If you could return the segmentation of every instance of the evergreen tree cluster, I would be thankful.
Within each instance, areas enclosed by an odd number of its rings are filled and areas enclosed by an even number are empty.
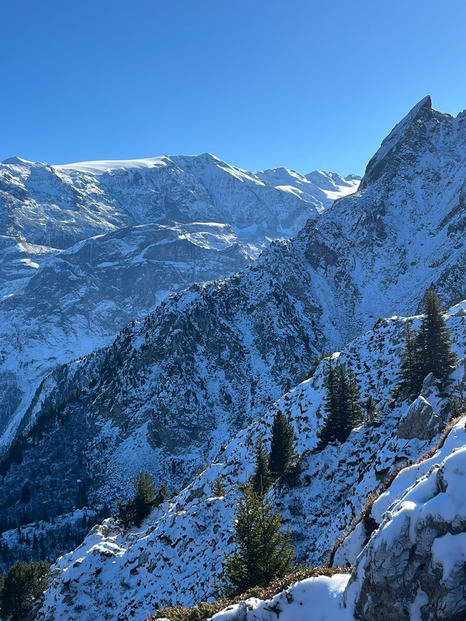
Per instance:
[[[152,509],[161,505],[168,497],[168,492],[167,485],[164,481],[158,491],[149,473],[145,472],[140,472],[135,479],[130,479],[134,489],[134,494],[132,498],[125,502],[120,500],[117,503],[117,517],[126,529],[133,525],[139,527],[144,519],[149,514]]]
[[[439,299],[434,289],[430,288],[425,291],[423,299],[424,312],[419,331],[414,332],[408,323],[405,329],[405,346],[402,358],[400,374],[401,380],[397,387],[397,392],[407,392],[411,398],[420,394],[425,377],[431,373],[440,381],[441,385],[445,385],[456,361],[456,357],[451,348],[450,333],[444,320]]]
[[[262,436],[255,447],[256,457],[255,469],[249,483],[242,488],[242,496],[238,502],[236,513],[234,541],[236,545],[235,550],[225,561],[224,570],[226,584],[225,595],[231,597],[241,594],[254,587],[266,587],[275,578],[283,576],[293,570],[295,550],[290,541],[290,534],[282,532],[280,515],[274,511],[271,501],[265,498],[265,494],[272,483],[285,473],[294,455],[295,436],[291,423],[282,412],[277,411],[272,426],[270,454],[265,450]]]
[[[335,367],[329,359],[324,381],[326,392],[324,400],[324,410],[327,414],[326,422],[319,434],[318,450],[322,450],[330,443],[336,442],[341,443],[345,442],[351,431],[362,419],[359,390],[353,373],[342,364]],[[371,402],[369,406],[372,413],[376,412]]]
[[[20,621],[26,617],[31,611],[36,601],[48,586],[50,575],[50,564],[43,562],[36,563],[31,561],[30,563],[18,562],[12,566],[6,577],[0,573],[0,615],[2,619],[7,620]]]

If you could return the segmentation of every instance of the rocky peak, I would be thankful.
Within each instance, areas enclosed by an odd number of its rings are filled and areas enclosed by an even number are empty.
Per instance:
[[[443,131],[450,127],[454,118],[450,115],[433,110],[431,96],[426,96],[412,108],[410,112],[400,121],[383,141],[380,148],[368,164],[360,186],[362,191],[383,177],[390,179],[406,166],[412,166],[423,152],[431,149],[430,141],[441,140]],[[455,145],[458,140],[455,135]],[[460,142],[464,142],[464,138]]]

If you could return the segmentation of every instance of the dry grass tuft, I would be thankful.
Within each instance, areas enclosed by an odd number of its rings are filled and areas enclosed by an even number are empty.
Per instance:
[[[157,619],[167,618],[171,621],[204,621],[229,606],[236,604],[249,598],[254,597],[264,600],[270,599],[281,592],[285,590],[295,583],[311,577],[326,576],[330,577],[338,573],[349,573],[352,568],[341,568],[319,567],[317,568],[301,568],[282,578],[276,578],[267,588],[257,587],[253,588],[233,599],[221,599],[216,602],[212,603],[203,602],[191,608],[186,608],[182,606],[168,608],[159,610],[154,616],[150,615],[146,621],[154,621]]]

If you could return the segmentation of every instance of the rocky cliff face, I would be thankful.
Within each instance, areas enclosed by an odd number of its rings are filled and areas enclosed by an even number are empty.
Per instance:
[[[419,463],[402,471],[385,493],[374,504],[373,513],[378,514],[384,509],[381,524],[359,556],[345,596],[349,602],[353,602],[356,619],[376,621],[395,616],[399,620],[422,619],[447,619],[451,621],[460,621],[466,613],[466,596],[465,587],[466,557],[465,553],[466,521],[464,497],[466,419],[462,418],[451,430],[440,449]]]

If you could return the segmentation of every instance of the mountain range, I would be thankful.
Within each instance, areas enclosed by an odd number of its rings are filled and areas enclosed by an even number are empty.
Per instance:
[[[64,550],[62,533],[99,516],[131,491],[130,479],[145,469],[159,485],[165,479],[173,498],[154,510],[141,527],[126,533],[112,518],[93,528],[79,548],[58,560],[54,581],[37,616],[41,619],[145,619],[148,613],[170,605],[190,605],[213,596],[222,574],[223,552],[232,550],[233,516],[239,488],[251,475],[259,435],[268,442],[274,412],[285,411],[295,427],[298,457],[293,471],[268,492],[290,530],[301,562],[317,566],[329,561],[356,566],[351,575],[299,585],[294,592],[311,589],[335,593],[348,604],[348,619],[381,619],[379,601],[399,619],[442,618],[459,621],[465,564],[459,553],[444,560],[453,543],[434,543],[448,534],[463,541],[465,520],[455,477],[462,468],[464,419],[435,452],[452,410],[452,396],[463,399],[465,382],[466,300],[465,264],[466,111],[455,117],[435,111],[427,96],[393,129],[369,163],[362,181],[317,173],[304,177],[283,169],[252,174],[230,167],[212,156],[159,158],[129,162],[94,162],[54,167],[13,160],[4,162],[0,199],[5,205],[6,262],[14,277],[5,277],[4,326],[17,325],[16,349],[4,350],[4,383],[10,405],[0,488],[4,541],[24,556],[48,538],[50,556]],[[428,377],[417,400],[392,397],[399,375],[406,318],[416,326],[424,290],[433,285],[449,310],[448,321],[458,359],[447,394]],[[317,435],[324,425],[324,361],[311,373],[313,360],[327,352],[353,369],[363,398],[376,399],[380,419],[355,429],[345,443],[316,453]],[[444,495],[451,480],[450,517],[429,521],[429,542],[405,534],[398,503],[410,485],[421,487],[405,501],[421,508],[432,498],[434,483]],[[223,617],[267,619],[267,604],[257,600]],[[213,497],[213,484],[219,473],[227,486],[224,497]],[[437,578],[435,610],[423,595]],[[20,345],[27,350],[17,367],[7,367]],[[278,595],[285,619],[294,596]],[[384,566],[389,530],[392,534],[391,569]],[[368,511],[365,500],[385,485],[386,489]],[[396,581],[409,574],[413,585],[403,591]]]
[[[291,236],[310,217],[314,217],[332,203],[332,199],[357,189],[359,178],[344,179],[335,174],[316,171],[306,177],[285,169],[249,173],[228,165],[209,154],[196,157],[167,157],[128,161],[98,162],[53,166],[11,158],[0,164],[0,238],[2,246],[2,267],[0,277],[0,332],[1,336],[0,391],[3,407],[0,417],[0,445],[10,442],[40,382],[56,367],[111,343],[121,329],[134,319],[141,319],[171,292],[183,289],[193,283],[216,279],[237,272],[251,262],[271,239]]]

